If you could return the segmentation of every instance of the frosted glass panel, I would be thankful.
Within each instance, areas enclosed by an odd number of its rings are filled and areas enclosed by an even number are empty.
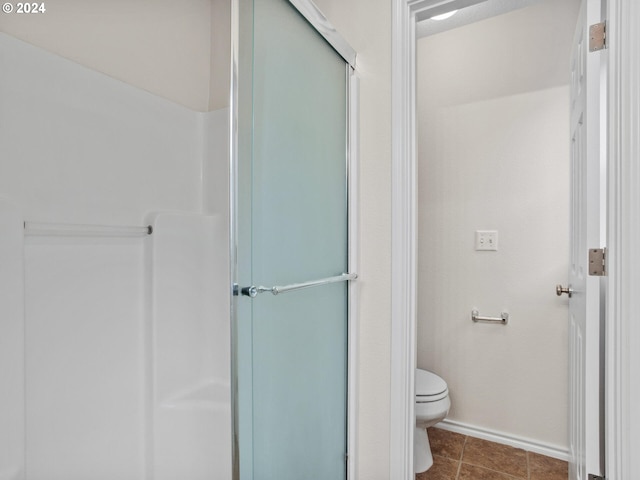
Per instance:
[[[240,219],[240,237],[250,235],[250,252],[243,250],[243,239],[239,238],[239,264],[251,257],[251,279],[241,280],[245,284],[272,286],[302,282],[338,275],[347,271],[346,87],[347,67],[344,61],[286,0],[254,0],[253,5],[254,34],[253,43],[253,127],[251,165],[251,192],[243,191],[248,182],[239,178],[240,204],[251,198],[251,228]],[[240,408],[240,452],[241,478],[291,480],[307,479],[338,480],[346,477],[347,283],[338,283],[274,296],[266,292],[253,299],[242,297],[237,302],[251,304],[251,320],[240,318],[239,334],[249,335],[246,322],[251,322],[250,369],[240,370],[240,403],[245,406],[250,395],[252,407],[250,412]],[[250,443],[247,438],[246,415],[251,415]],[[239,306],[238,313],[250,310]],[[247,357],[238,360],[241,368]],[[240,164],[240,176],[246,170]]]

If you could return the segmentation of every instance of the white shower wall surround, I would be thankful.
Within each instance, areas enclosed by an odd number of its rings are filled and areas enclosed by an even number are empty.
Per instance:
[[[187,477],[197,479],[231,479],[231,467],[230,340],[230,324],[225,306],[229,301],[228,283],[224,281],[228,268],[226,251],[216,247],[226,244],[227,228],[222,215],[209,216],[177,214],[161,214],[153,217],[154,230],[147,253],[147,270],[152,272],[149,288],[151,309],[148,313],[147,330],[147,380],[151,406],[146,412],[150,436],[152,479],[157,480],[175,480]]]
[[[0,35],[0,343],[0,480],[143,480],[230,478],[231,464],[227,201],[227,136],[228,108],[208,113],[195,112],[2,34]],[[23,236],[23,221],[116,225],[153,225],[153,235],[139,238]]]
[[[3,173],[0,177],[0,193],[14,200],[22,208],[27,220],[45,222],[136,225],[149,211],[169,210],[200,211],[202,202],[202,155],[205,142],[202,133],[205,114],[197,113],[0,33],[0,112]]]
[[[14,205],[0,201],[0,279],[0,406],[0,479],[5,480],[22,479],[24,470],[23,460],[24,456],[24,417],[25,405],[24,382],[24,283],[22,217]]]

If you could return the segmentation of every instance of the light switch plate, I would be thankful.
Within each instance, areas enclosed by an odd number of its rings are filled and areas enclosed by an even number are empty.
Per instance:
[[[479,230],[475,232],[475,250],[480,251],[498,251],[498,231],[488,230]]]

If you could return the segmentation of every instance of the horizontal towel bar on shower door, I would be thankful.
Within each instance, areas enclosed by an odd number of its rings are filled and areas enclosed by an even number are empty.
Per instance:
[[[241,289],[242,296],[243,295],[251,297],[256,297],[258,293],[270,292],[274,295],[290,292],[296,290],[324,285],[332,283],[354,280],[359,276],[355,273],[345,273],[340,275],[301,283],[292,284],[284,286],[272,286],[274,287],[255,286],[245,287]]]
[[[66,224],[31,222],[24,222],[24,234],[36,236],[73,236],[96,237],[126,237],[152,235],[153,230],[153,226],[126,226],[104,225]]]

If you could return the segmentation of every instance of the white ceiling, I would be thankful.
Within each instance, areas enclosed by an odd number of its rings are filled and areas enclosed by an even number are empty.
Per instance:
[[[531,5],[540,0],[480,0],[482,3],[475,4],[461,9],[449,19],[439,21],[428,19],[417,22],[416,31],[416,36],[419,38],[428,36],[465,25]]]

